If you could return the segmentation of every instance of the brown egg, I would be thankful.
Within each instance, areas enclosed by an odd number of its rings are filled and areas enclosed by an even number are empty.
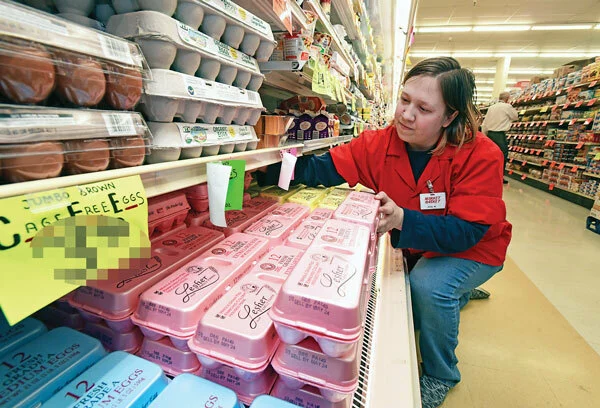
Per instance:
[[[90,140],[80,140],[70,141],[65,143],[65,149],[70,152],[65,154],[65,168],[69,174],[77,174],[101,171],[107,169],[110,161],[109,141],[105,139],[92,139]]]
[[[106,87],[106,83],[101,64],[99,62],[86,58],[61,55],[59,58],[61,61],[57,69],[57,83],[56,92],[65,100],[75,105],[88,107],[97,105],[102,99],[105,93]]]
[[[111,140],[111,146],[114,150],[111,150],[112,162],[111,168],[116,168],[131,167],[143,164],[146,152],[146,144],[144,139],[140,136],[136,136],[134,137],[125,137]]]
[[[40,47],[26,46],[18,46],[5,46],[4,50],[0,51],[0,92],[13,101],[19,103],[37,103],[42,101],[47,98],[54,88],[56,76],[54,63],[50,54],[44,49]]]
[[[58,142],[38,142],[10,148],[3,149],[3,153],[13,157],[3,158],[3,178],[11,182],[19,182],[56,177],[59,176],[62,170],[64,161],[63,152],[64,152],[62,143]]]
[[[142,76],[140,72],[136,70],[119,67],[114,65],[109,65],[106,80],[107,81],[106,98],[107,101],[114,109],[127,110],[133,109],[139,100],[142,94]]]

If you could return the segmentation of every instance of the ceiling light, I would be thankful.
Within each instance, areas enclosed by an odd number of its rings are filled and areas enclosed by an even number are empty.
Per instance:
[[[591,24],[569,24],[567,25],[534,25],[531,29],[535,31],[542,30],[584,30],[591,29],[593,25]]]
[[[600,53],[583,53],[571,52],[573,53],[565,52],[545,52],[538,55],[542,58],[580,58],[593,57],[597,55],[600,55]]]
[[[425,26],[423,27],[418,27],[416,30],[417,33],[433,33],[454,32],[470,32],[473,28],[469,26]]]
[[[472,31],[479,32],[487,32],[508,31],[527,31],[532,27],[529,25],[481,25],[479,26],[474,26]]]
[[[595,27],[595,29],[600,29],[600,24],[597,24]]]
[[[476,84],[494,84],[494,80],[482,80],[476,79]]]
[[[510,68],[508,73],[515,74],[553,74],[553,69],[535,68],[521,69],[515,68]],[[472,73],[479,74],[495,74],[496,70],[495,68],[474,68]]]

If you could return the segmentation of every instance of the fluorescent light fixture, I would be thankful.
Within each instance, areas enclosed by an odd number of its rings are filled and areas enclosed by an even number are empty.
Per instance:
[[[593,24],[567,24],[565,25],[536,25],[532,26],[531,30],[536,31],[545,31],[566,30],[585,30],[593,28]]]
[[[494,82],[494,80],[482,80],[476,79],[476,84],[493,84]]]
[[[496,69],[480,68],[476,68],[471,71],[476,74],[494,74],[496,71]]]
[[[600,30],[600,24],[597,24],[594,28],[598,30],[599,28]]]
[[[472,31],[472,27],[468,26],[426,26],[422,27],[418,27],[416,30],[417,33],[435,33],[456,32],[468,32]]]
[[[544,58],[583,58],[592,57],[600,55],[600,52],[571,52],[543,52],[539,54],[539,57]]]
[[[493,87],[477,87],[478,94],[479,93],[491,92],[493,91]]]
[[[509,71],[510,74],[553,74],[553,69],[538,68],[518,69],[520,68],[510,68]],[[495,68],[474,68],[472,73],[479,74],[495,74],[496,70]]]
[[[488,32],[509,31],[527,31],[532,27],[529,25],[478,25],[473,27],[473,31],[478,32]]]

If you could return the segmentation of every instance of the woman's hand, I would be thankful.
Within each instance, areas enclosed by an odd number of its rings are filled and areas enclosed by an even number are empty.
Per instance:
[[[377,230],[378,233],[383,234],[395,228],[401,231],[404,217],[404,210],[396,205],[394,201],[384,192],[380,192],[373,198],[380,200],[379,214],[380,218]]]

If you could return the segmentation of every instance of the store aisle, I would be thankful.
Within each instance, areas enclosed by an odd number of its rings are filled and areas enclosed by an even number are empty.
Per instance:
[[[509,251],[509,255],[517,265],[597,352],[600,353],[600,297],[599,293],[600,283],[600,235],[585,229],[585,221],[590,211],[585,208],[516,181],[512,180],[505,190],[505,200],[507,204],[508,218],[513,224],[513,236]]]
[[[489,301],[472,302],[466,306],[462,314],[458,353],[463,380],[449,395],[443,407],[596,407],[600,398],[600,319],[597,312],[600,308],[600,298],[597,293],[600,282],[596,261],[600,250],[600,236],[586,230],[583,225],[588,210],[512,180],[505,189],[508,217],[514,226],[513,237],[505,269],[484,286],[493,292]]]

